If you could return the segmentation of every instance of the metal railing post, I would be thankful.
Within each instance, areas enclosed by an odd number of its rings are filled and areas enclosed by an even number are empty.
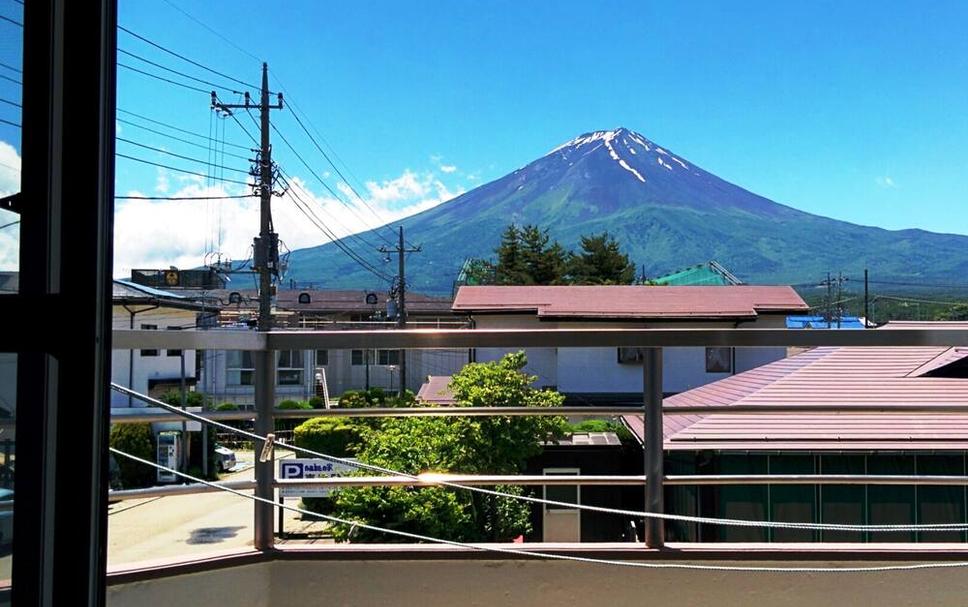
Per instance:
[[[272,550],[274,542],[273,528],[274,476],[274,457],[263,462],[259,456],[262,450],[262,445],[254,444],[255,459],[254,472],[256,483],[255,495],[269,502],[254,502],[254,545],[257,550]],[[261,436],[266,436],[274,431],[274,417],[275,357],[272,351],[261,350],[254,353],[255,374],[255,406],[256,410],[255,433]]]
[[[645,497],[645,512],[664,513],[663,485],[664,469],[663,434],[663,415],[662,411],[663,393],[663,385],[662,348],[643,348],[644,441],[644,471],[646,476]],[[645,543],[648,548],[664,548],[664,520],[656,518],[646,518],[645,523]]]

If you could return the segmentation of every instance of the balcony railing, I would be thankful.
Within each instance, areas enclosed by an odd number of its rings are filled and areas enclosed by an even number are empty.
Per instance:
[[[841,412],[968,413],[968,403],[923,405],[821,404],[807,407],[787,405],[703,406],[662,406],[662,347],[693,346],[763,347],[768,346],[846,346],[859,347],[968,346],[968,330],[951,328],[850,331],[826,330],[799,331],[780,329],[607,329],[469,330],[464,329],[337,331],[166,331],[114,330],[113,347],[117,349],[147,348],[267,351],[302,349],[390,349],[576,347],[644,347],[643,407],[567,407],[545,408],[509,407],[428,407],[309,410],[280,410],[265,407],[256,411],[206,412],[195,417],[211,422],[257,419],[259,427],[271,429],[274,418],[349,417],[564,415],[576,416],[641,415],[645,422],[644,474],[628,476],[448,475],[419,475],[391,474],[292,481],[275,478],[272,461],[256,464],[256,480],[223,485],[236,491],[255,489],[255,497],[272,502],[275,487],[302,487],[446,486],[455,487],[484,487],[498,485],[611,485],[644,486],[646,518],[646,547],[656,549],[664,548],[663,519],[680,517],[664,511],[664,486],[785,485],[915,485],[968,486],[968,476],[790,474],[778,475],[664,475],[663,467],[662,417],[668,415],[768,413]],[[263,551],[274,549],[271,524],[273,503],[256,502],[255,545]],[[121,499],[219,490],[210,484],[112,492],[112,498]],[[181,421],[185,414],[173,408],[167,413],[129,413],[112,415],[112,422]],[[952,525],[943,529],[968,529],[968,524]],[[701,548],[691,556],[701,557]]]

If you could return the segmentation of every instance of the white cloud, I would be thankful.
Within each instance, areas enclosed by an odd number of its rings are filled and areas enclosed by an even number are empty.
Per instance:
[[[195,267],[204,264],[206,252],[218,250],[235,260],[244,260],[250,256],[252,239],[259,230],[259,200],[254,198],[224,200],[154,201],[133,200],[119,201],[115,211],[115,277],[129,276],[131,268]],[[315,219],[337,238],[364,231],[431,208],[464,192],[462,186],[451,190],[433,172],[417,173],[408,169],[396,178],[364,183],[366,200],[372,211],[360,202],[345,183],[336,184],[344,200],[352,202],[352,208],[328,194],[318,194],[313,185],[296,176],[289,178],[292,189],[283,196],[273,199],[273,221],[280,238],[290,250],[320,245],[331,240],[297,206],[308,205],[315,213]],[[205,187],[201,178],[177,178],[181,185],[166,196],[221,196],[247,193],[244,188]],[[364,251],[361,244],[351,241],[350,245],[358,252],[376,261],[376,251]],[[128,192],[133,196],[144,195],[137,192]]]
[[[21,167],[21,157],[13,146],[0,140],[0,198],[20,191]],[[19,269],[19,255],[20,227],[18,223],[0,230],[0,271],[14,271]],[[0,227],[20,219],[17,214],[0,210]]]
[[[898,186],[891,176],[879,176],[875,178],[876,184],[882,188],[893,189],[898,189]]]
[[[454,165],[442,165],[438,168],[444,173],[448,174],[453,173],[457,171],[457,167]]]
[[[170,185],[167,170],[161,167],[157,167],[157,173],[155,191],[160,194],[168,193]]]

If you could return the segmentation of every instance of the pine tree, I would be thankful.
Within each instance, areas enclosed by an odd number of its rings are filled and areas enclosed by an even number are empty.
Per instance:
[[[623,285],[632,284],[635,277],[635,267],[627,255],[622,252],[617,241],[605,231],[598,235],[586,236],[581,236],[581,253],[573,255],[569,261],[568,280],[571,284],[594,284],[607,285],[612,284]]]

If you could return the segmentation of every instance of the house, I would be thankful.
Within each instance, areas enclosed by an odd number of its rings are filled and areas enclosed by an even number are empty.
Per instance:
[[[453,310],[467,316],[475,329],[589,328],[785,328],[787,315],[807,312],[807,305],[792,288],[784,286],[462,286],[453,303]],[[642,402],[641,353],[637,348],[527,348],[528,365],[526,371],[538,376],[538,385],[554,387],[575,402]],[[663,349],[663,388],[668,394],[685,391],[782,358],[786,355],[786,348],[667,347]],[[475,360],[494,360],[506,353],[508,349],[478,348],[473,354]]]
[[[865,329],[865,319],[857,316],[834,316],[830,318],[819,315],[798,315],[787,317],[786,322],[787,329]]]
[[[217,313],[217,307],[195,301],[185,296],[124,280],[114,279],[112,293],[113,317],[113,327],[117,329],[194,330],[198,324],[198,317]],[[179,389],[183,378],[188,387],[196,384],[196,354],[194,350],[173,350],[141,349],[137,350],[113,350],[112,355],[111,381],[141,393],[156,397],[170,389]],[[131,397],[111,391],[111,407],[139,407],[144,405]]]
[[[889,412],[895,406],[968,405],[968,347],[819,347],[664,399],[666,409],[699,404],[727,408],[739,405],[791,405],[805,408],[803,413],[665,414],[663,427],[666,474],[840,474],[965,476],[968,451],[968,413]],[[829,485],[771,485],[676,487],[666,488],[666,510],[680,514],[758,520],[869,524],[968,523],[966,496],[964,486],[833,484]],[[964,542],[968,537],[964,531],[873,533],[709,526],[674,522],[666,528],[670,541],[824,541],[828,542],[901,541]],[[811,407],[877,405],[883,411],[850,413],[810,412]],[[640,439],[644,436],[643,419],[628,415],[626,423]]]
[[[329,394],[336,396],[348,390],[376,387],[397,391],[400,385],[400,350],[296,350],[277,353],[277,400],[305,400],[316,393],[316,374],[324,375]],[[395,302],[384,293],[362,291],[308,289],[304,290],[279,290],[274,298],[273,323],[280,328],[309,330],[371,330],[396,328]],[[244,352],[206,351],[203,355],[200,389],[220,402],[229,401],[247,405],[254,401],[252,354]],[[258,311],[258,298],[255,289],[194,291],[193,296],[219,308],[218,325],[224,327],[254,326]],[[455,372],[468,362],[468,351],[464,349],[434,349],[406,351],[407,386],[414,390],[431,374],[441,375]],[[465,322],[451,310],[452,299],[413,293],[407,293],[408,328],[456,328],[466,326]]]

